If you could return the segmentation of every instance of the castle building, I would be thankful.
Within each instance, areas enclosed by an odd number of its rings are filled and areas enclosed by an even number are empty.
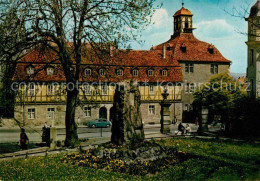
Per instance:
[[[180,122],[182,119],[183,110],[190,111],[193,98],[193,94],[196,88],[200,85],[207,82],[211,76],[220,73],[229,73],[230,61],[223,57],[221,53],[212,45],[201,41],[195,38],[193,34],[193,14],[188,10],[183,7],[173,15],[174,20],[173,25],[174,33],[168,41],[153,47],[149,50],[122,50],[111,48],[110,58],[104,61],[91,53],[91,48],[83,48],[86,52],[81,65],[81,74],[79,83],[80,95],[79,94],[80,104],[76,110],[76,120],[81,124],[100,117],[110,120],[113,103],[113,97],[116,83],[132,80],[138,82],[141,95],[141,110],[144,123],[160,123],[160,105],[163,90],[167,88],[169,94],[168,101],[172,104],[170,108],[170,116],[172,120],[175,115]],[[49,51],[43,53],[38,49],[34,49],[22,58],[17,65],[16,72],[13,79],[17,85],[18,95],[16,99],[15,118],[29,124],[40,125],[46,121],[55,125],[59,125],[64,124],[66,105],[65,77],[62,71],[62,67],[54,53]]]
[[[252,97],[260,97],[260,83],[259,85],[260,77],[260,54],[259,50],[260,44],[260,35],[259,37],[260,31],[260,1],[258,0],[251,8],[249,17],[245,19],[248,23],[248,40],[246,43],[248,48],[247,53],[248,53],[247,66],[247,77],[249,85],[248,94]]]

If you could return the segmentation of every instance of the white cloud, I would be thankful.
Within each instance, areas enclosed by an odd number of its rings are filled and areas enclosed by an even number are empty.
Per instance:
[[[195,25],[196,29],[197,28],[199,29],[195,31],[196,34],[206,37],[219,38],[228,37],[226,36],[231,36],[234,32],[235,27],[231,26],[233,25],[228,24],[226,20],[224,19],[214,19],[216,20],[208,21],[202,21],[196,24]]]
[[[168,13],[166,9],[161,8],[157,10],[154,14],[152,18],[152,22],[153,24],[151,28],[160,29],[160,28],[164,28],[170,25],[168,24],[171,23],[172,23],[171,18],[170,18]]]

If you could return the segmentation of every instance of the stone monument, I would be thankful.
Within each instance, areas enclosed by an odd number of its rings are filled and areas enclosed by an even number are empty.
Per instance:
[[[120,145],[127,143],[133,144],[137,142],[140,142],[144,140],[144,135],[142,119],[140,110],[141,100],[140,92],[137,83],[132,81],[128,82],[122,82],[117,84],[114,96],[113,111],[111,114],[112,124],[112,131],[111,142],[115,144]]]

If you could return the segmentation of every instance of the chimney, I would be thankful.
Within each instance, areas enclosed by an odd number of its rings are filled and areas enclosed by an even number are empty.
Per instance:
[[[114,46],[113,46],[110,44],[109,46],[110,56],[113,57],[114,55]]]
[[[166,57],[166,47],[164,43],[163,45],[163,59],[167,58]]]

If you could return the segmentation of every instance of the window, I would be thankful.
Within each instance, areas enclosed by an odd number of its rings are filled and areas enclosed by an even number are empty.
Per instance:
[[[85,70],[85,74],[86,76],[90,76],[92,74],[92,70],[90,68],[86,68]]]
[[[188,63],[186,63],[185,66],[185,72],[188,73],[193,73],[194,71],[194,64]]]
[[[252,48],[250,51],[250,59],[251,61],[250,62],[252,66],[254,63],[254,50]]]
[[[149,87],[149,94],[152,95],[154,94],[154,87],[155,86],[151,85]]]
[[[91,87],[88,83],[87,85],[84,85],[84,94],[87,95],[91,95],[92,93]]]
[[[208,51],[210,54],[214,54],[214,48],[213,47],[209,47],[208,50]]]
[[[148,70],[148,76],[154,76],[154,70],[150,70],[152,69]]]
[[[155,115],[155,105],[149,105],[149,114],[151,115]]]
[[[85,116],[87,117],[91,117],[91,107],[84,107]]]
[[[106,85],[102,85],[101,89],[102,93],[102,95],[107,95],[108,93],[108,86]]]
[[[28,86],[28,93],[27,91],[28,95],[29,96],[34,96],[35,94],[35,84],[34,83],[30,83]]]
[[[53,75],[54,73],[54,68],[50,67],[48,67],[47,70],[47,75]]]
[[[189,111],[189,104],[185,104],[184,107],[184,111]]]
[[[55,93],[54,85],[52,84],[48,84],[47,89],[47,94],[50,95],[54,95]]]
[[[55,108],[47,108],[47,118],[49,118],[53,119],[55,115]]]
[[[100,69],[99,72],[100,77],[101,76],[105,76],[105,69]]]
[[[28,119],[35,119],[35,108],[31,108],[29,109],[28,110]]]
[[[123,76],[123,70],[121,69],[119,69],[116,71],[117,75],[118,76]]]
[[[211,64],[211,73],[214,74],[218,74],[218,65],[216,64]]]
[[[133,76],[138,76],[139,72],[136,68],[135,70],[133,70],[132,74],[133,72]]]
[[[162,76],[167,76],[168,71],[166,70],[162,70]]]
[[[194,83],[187,83],[185,86],[185,93],[194,93],[195,90]]]
[[[187,18],[186,16],[185,21],[185,28],[189,28],[188,16]]]
[[[34,74],[34,68],[32,67],[28,67],[27,70],[27,74],[30,75]]]

